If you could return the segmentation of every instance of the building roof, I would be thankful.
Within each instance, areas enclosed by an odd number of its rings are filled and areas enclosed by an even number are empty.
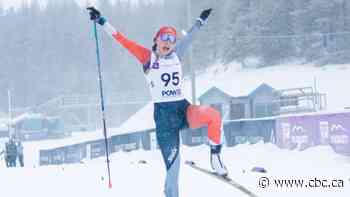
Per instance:
[[[239,97],[248,95],[256,89],[261,84],[265,83],[276,89],[287,89],[289,88],[314,86],[314,75],[320,75],[318,80],[324,77],[320,74],[325,75],[326,71],[313,67],[303,66],[287,65],[257,69],[249,70],[251,69],[242,69],[239,64],[232,63],[228,66],[219,65],[211,68],[201,73],[198,73],[198,77],[196,79],[197,95],[200,96],[213,87],[216,87],[226,93],[234,97]],[[191,88],[189,81],[183,85],[188,89],[185,93],[191,95],[190,87]],[[321,80],[317,82],[321,84]],[[328,82],[324,84],[328,84]]]
[[[12,124],[16,124],[16,123],[26,119],[32,118],[36,118],[38,119],[43,118],[42,114],[34,113],[26,113],[22,114],[12,119],[11,122]]]
[[[201,100],[205,98],[207,96],[213,93],[213,92],[217,92],[222,93],[223,96],[233,98],[240,98],[253,97],[258,93],[262,91],[274,91],[274,88],[273,88],[269,85],[265,83],[261,83],[261,84],[256,86],[249,89],[249,91],[240,91],[240,93],[246,93],[243,95],[234,94],[233,92],[229,92],[229,90],[228,89],[224,87],[222,90],[221,88],[214,86],[212,87],[201,95],[199,98],[199,100]]]
[[[251,97],[255,97],[256,95],[257,94],[262,91],[269,91],[271,92],[275,90],[274,88],[273,88],[269,85],[265,83],[263,83],[259,85],[256,89],[251,92],[250,92],[248,96]]]
[[[215,93],[215,92],[222,95],[223,97],[232,98],[232,96],[228,93],[227,93],[220,89],[214,86],[214,87],[211,88],[201,95],[198,99],[201,100],[208,96],[209,95]]]

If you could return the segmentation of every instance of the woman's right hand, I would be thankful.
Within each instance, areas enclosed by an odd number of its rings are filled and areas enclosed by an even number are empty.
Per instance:
[[[101,25],[103,25],[106,21],[107,20],[103,17],[101,15],[100,11],[96,9],[96,8],[92,6],[93,7],[88,7],[87,10],[89,11],[90,19],[91,20],[96,22]]]

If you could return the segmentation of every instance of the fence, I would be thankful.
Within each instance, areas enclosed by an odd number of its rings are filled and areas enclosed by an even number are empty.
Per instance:
[[[267,118],[226,121],[224,123],[224,137],[226,146],[231,147],[243,143],[255,143],[259,141],[274,143],[281,148],[303,150],[310,147],[320,145],[328,145],[332,146],[335,152],[350,156],[350,112],[341,112],[337,113],[324,113],[326,114],[313,113],[301,115],[285,116],[279,116]],[[103,156],[105,155],[104,140],[100,139],[92,141],[44,150],[40,150],[40,165],[45,165],[81,162],[84,159],[91,159]],[[156,135],[154,129],[125,134],[112,136],[108,140],[111,153],[122,151],[132,151],[141,149],[146,150],[152,150],[157,149]],[[201,128],[199,129],[182,131],[181,138],[183,144],[189,146],[196,146],[207,143],[207,128]]]

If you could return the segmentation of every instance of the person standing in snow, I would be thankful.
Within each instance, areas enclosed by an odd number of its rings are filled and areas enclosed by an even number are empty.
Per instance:
[[[5,153],[5,150],[1,150],[3,151],[0,151],[0,160],[2,160],[1,156]],[[7,162],[5,157],[4,155],[5,161],[6,166],[7,166]]]
[[[16,167],[17,152],[17,148],[14,138],[11,137],[8,142],[7,142],[5,146],[6,146],[6,157],[7,167]]]
[[[18,160],[20,164],[21,167],[24,167],[24,159],[23,150],[23,146],[21,141],[18,141],[17,144],[17,154]]]
[[[158,30],[153,39],[153,47],[148,49],[131,40],[115,29],[97,9],[93,7],[88,7],[90,19],[101,25],[106,32],[132,54],[143,66],[144,74],[148,81],[152,98],[154,105],[154,113],[153,115],[156,126],[156,136],[167,171],[165,183],[165,193],[166,197],[178,197],[178,182],[180,162],[179,152],[180,144],[180,140],[179,131],[185,128],[198,128],[204,126],[208,126],[208,136],[210,143],[210,151],[211,165],[214,171],[218,174],[224,176],[228,174],[227,170],[223,163],[221,156],[222,139],[222,122],[220,113],[211,107],[192,105],[184,98],[183,91],[183,78],[182,63],[185,53],[195,34],[205,22],[211,13],[212,9],[203,10],[195,23],[182,40],[178,41],[176,28],[168,26],[162,27]]]

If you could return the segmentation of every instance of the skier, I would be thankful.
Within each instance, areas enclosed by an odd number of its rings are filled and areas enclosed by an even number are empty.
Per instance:
[[[193,39],[194,34],[198,31],[210,15],[212,9],[203,10],[195,23],[182,40],[177,41],[177,32],[175,28],[168,26],[161,27],[154,36],[153,41],[153,47],[148,49],[131,40],[115,29],[99,11],[93,7],[88,7],[90,19],[101,25],[107,33],[131,53],[143,65],[143,69],[145,76],[148,80],[151,94],[154,105],[154,112],[153,116],[156,124],[156,133],[157,139],[167,171],[164,190],[166,197],[178,197],[178,179],[180,163],[179,152],[180,138],[179,133],[181,129],[188,128],[198,128],[204,126],[208,126],[208,136],[210,143],[210,155],[212,168],[217,174],[225,176],[229,173],[224,165],[220,154],[222,145],[221,133],[222,127],[221,117],[219,112],[208,106],[200,106],[192,105],[184,98],[183,91],[183,82],[182,61],[184,57],[184,53]]]

